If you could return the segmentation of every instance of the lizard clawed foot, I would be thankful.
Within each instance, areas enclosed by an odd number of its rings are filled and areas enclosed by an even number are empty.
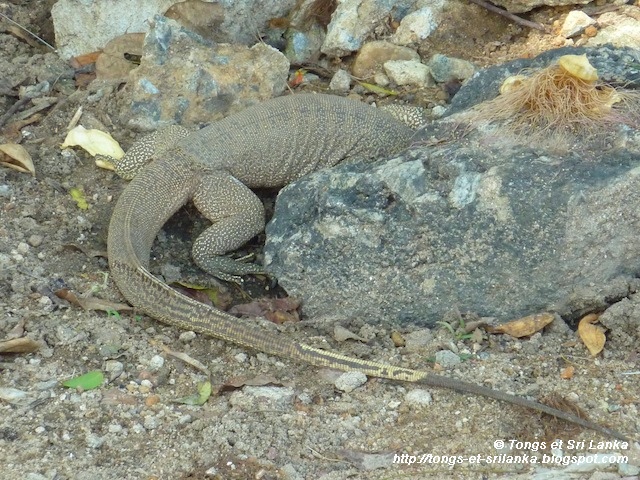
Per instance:
[[[197,265],[209,274],[219,279],[229,282],[239,284],[243,284],[242,276],[247,275],[268,275],[262,266],[254,263],[244,263],[248,260],[254,259],[251,254],[239,259],[235,259],[224,256],[212,256],[205,259],[196,259]]]

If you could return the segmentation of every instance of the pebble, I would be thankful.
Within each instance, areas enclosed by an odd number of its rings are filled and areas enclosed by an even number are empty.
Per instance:
[[[344,373],[339,376],[334,383],[335,387],[339,390],[349,393],[355,389],[365,384],[367,380],[367,376],[363,373],[354,371]]]
[[[349,91],[351,80],[350,75],[344,69],[339,69],[334,75],[331,80],[329,86],[331,90],[338,92],[345,92]]]
[[[421,87],[428,87],[436,85],[430,73],[430,68],[418,61],[410,60],[391,60],[384,63],[384,70],[389,78],[397,85],[409,85]]]
[[[440,54],[434,54],[428,64],[432,75],[436,82],[443,83],[453,80],[465,80],[473,76],[476,68],[472,63],[461,59],[450,57]]]
[[[183,415],[178,418],[178,423],[181,425],[188,424],[192,422],[193,421],[193,417],[191,415],[187,414],[186,414],[184,415]]]
[[[578,10],[569,12],[560,30],[559,34],[565,38],[569,38],[577,35],[584,31],[589,26],[595,25],[597,22],[582,11]]]
[[[432,402],[432,397],[430,392],[426,390],[422,389],[414,389],[405,394],[405,400],[410,406],[417,407],[422,407],[430,405]]]
[[[449,350],[441,350],[436,353],[435,356],[436,363],[440,364],[443,368],[450,368],[462,362],[459,356],[453,352]]]
[[[25,242],[20,242],[17,247],[18,254],[19,253],[25,255],[29,252],[30,246]]]
[[[100,448],[104,443],[105,439],[93,433],[90,433],[86,435],[85,440],[89,448],[96,449]]]
[[[194,340],[197,336],[195,332],[191,331],[185,331],[180,334],[179,339],[181,341],[184,343],[188,343]]]
[[[118,424],[110,424],[108,427],[108,432],[111,433],[120,433],[124,430],[123,429],[122,425]]]
[[[156,429],[159,425],[159,422],[156,416],[149,416],[144,419],[143,425],[146,430],[152,430]]]
[[[148,366],[151,371],[157,371],[163,367],[165,361],[163,357],[159,355],[154,355],[149,362]]]
[[[33,247],[39,247],[43,242],[43,236],[41,235],[33,234],[28,238],[27,242]]]
[[[116,378],[121,375],[124,370],[124,366],[123,363],[115,360],[109,360],[105,362],[105,370],[108,375],[108,378],[112,380]]]
[[[426,346],[430,344],[433,340],[433,335],[430,329],[423,329],[412,332],[403,335],[405,342],[405,348],[407,352],[414,352],[422,350]]]

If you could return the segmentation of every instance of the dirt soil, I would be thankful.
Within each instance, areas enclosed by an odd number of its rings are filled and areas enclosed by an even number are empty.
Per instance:
[[[537,465],[509,461],[472,463],[469,456],[528,455],[541,459],[552,454],[551,439],[586,441],[586,446],[563,444],[555,453],[612,452],[630,456],[631,463],[640,465],[638,449],[611,446],[589,450],[587,442],[613,440],[518,408],[474,396],[372,379],[348,394],[334,387],[336,374],[251,351],[210,338],[193,335],[132,313],[110,315],[101,311],[85,311],[58,298],[53,292],[64,287],[111,301],[124,301],[109,277],[105,256],[107,228],[114,201],[126,183],[110,172],[96,168],[92,158],[79,151],[60,151],[67,125],[79,106],[84,109],[82,124],[108,131],[126,148],[136,138],[119,119],[120,101],[115,88],[77,89],[63,62],[0,23],[0,116],[18,101],[8,85],[31,85],[50,79],[55,104],[20,129],[6,128],[0,143],[21,140],[35,161],[35,177],[0,167],[0,339],[23,335],[39,343],[37,352],[0,355],[0,479],[252,479],[515,478],[530,478]],[[610,332],[619,324],[629,335],[610,335],[604,353],[593,359],[568,325],[559,318],[543,332],[522,340],[486,334],[464,339],[444,328],[433,333],[404,327],[401,335],[425,340],[423,347],[397,348],[389,337],[395,328],[386,324],[364,326],[356,332],[372,340],[335,342],[332,327],[309,319],[280,327],[283,335],[342,352],[419,369],[432,369],[435,352],[447,348],[468,359],[456,365],[435,367],[442,373],[537,399],[554,394],[562,396],[584,409],[592,420],[637,437],[638,428],[638,325],[640,301],[631,295],[610,317]],[[493,38],[486,31],[462,47],[447,40],[428,46],[435,51],[494,64],[557,46],[555,37],[509,25],[503,19],[491,20],[503,24]],[[173,221],[164,229],[155,248],[154,273],[177,267],[191,272],[188,241],[201,224],[187,208],[185,221]],[[52,2],[23,1],[0,5],[0,11],[52,42],[48,11]],[[63,388],[59,382],[95,369],[103,371],[107,380],[100,388],[87,391]],[[215,392],[203,406],[187,406],[174,400],[193,394],[210,377]],[[216,393],[217,387],[235,377],[270,379],[266,387],[242,386]],[[459,465],[444,461],[407,464],[406,459],[427,454],[465,457]],[[166,352],[171,349],[204,363],[211,376]],[[83,211],[70,195],[71,188],[81,188],[90,207]],[[605,469],[613,476],[638,474],[613,465]],[[546,23],[562,11],[547,11],[536,14]],[[592,478],[588,471],[569,478]],[[524,445],[510,441],[547,443]],[[489,15],[472,4],[474,12]]]

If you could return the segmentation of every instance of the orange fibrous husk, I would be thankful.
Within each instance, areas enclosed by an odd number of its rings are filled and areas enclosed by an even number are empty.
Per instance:
[[[473,108],[469,118],[472,123],[487,123],[502,122],[506,129],[517,136],[524,135],[546,135],[557,136],[599,133],[603,126],[623,123],[637,128],[640,121],[640,91],[619,89],[597,82],[597,76],[590,75],[586,81],[557,63],[527,76],[520,75],[506,79],[499,96]],[[586,65],[590,67],[585,57]]]

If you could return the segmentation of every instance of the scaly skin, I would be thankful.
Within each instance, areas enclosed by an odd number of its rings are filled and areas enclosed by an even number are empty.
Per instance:
[[[349,357],[296,342],[245,319],[237,318],[184,296],[157,279],[147,270],[152,242],[163,225],[182,205],[191,200],[215,223],[231,222],[222,228],[211,227],[213,234],[201,241],[201,249],[213,250],[214,270],[217,256],[243,243],[265,225],[261,208],[247,187],[281,186],[313,171],[357,158],[374,158],[395,153],[407,147],[411,140],[412,130],[385,113],[351,100],[323,95],[296,95],[262,103],[179,140],[145,167],[139,158],[125,157],[125,164],[116,167],[136,174],[117,201],[109,227],[108,252],[112,277],[127,300],[141,311],[162,322],[218,338],[256,350],[316,366],[348,371],[358,371],[370,376],[455,390],[463,393],[476,394],[539,411],[615,438],[626,439],[622,434],[573,415],[527,399],[459,380],[414,370]],[[207,264],[208,258],[200,258],[198,262]],[[194,256],[204,254],[194,250]]]

